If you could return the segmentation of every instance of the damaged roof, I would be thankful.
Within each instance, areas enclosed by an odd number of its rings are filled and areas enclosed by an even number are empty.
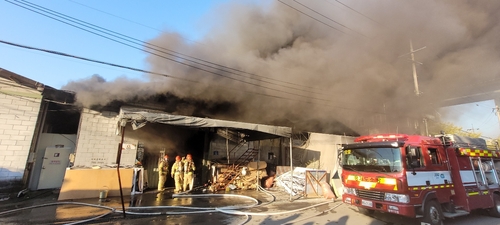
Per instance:
[[[52,101],[59,103],[70,104],[75,103],[75,93],[68,91],[55,89],[55,88],[45,85],[42,83],[33,80],[2,68],[0,68],[0,77],[14,82],[18,84],[40,92],[44,99]]]
[[[177,126],[181,126],[195,128],[227,128],[233,131],[239,131],[246,135],[240,138],[247,140],[260,140],[281,137],[291,137],[292,131],[290,127],[275,126],[251,123],[205,118],[169,114],[164,112],[131,107],[121,107],[119,117],[120,119],[124,119],[131,123],[134,129],[138,129],[143,126],[148,122],[153,123],[160,123]],[[229,132],[222,131],[220,135],[230,135]]]

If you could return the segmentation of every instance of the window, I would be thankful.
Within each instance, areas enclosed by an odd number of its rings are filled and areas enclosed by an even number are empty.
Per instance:
[[[441,164],[441,159],[440,161],[437,151],[438,153],[437,149],[433,148],[428,148],[428,153],[430,158],[431,164]]]
[[[407,168],[420,168],[425,167],[425,163],[421,148],[419,147],[412,146],[408,146],[406,154],[407,155],[406,160]]]
[[[343,169],[356,171],[387,172],[398,172],[402,170],[401,160],[402,158],[400,148],[396,147],[370,147],[366,148],[362,148],[348,149],[343,150],[342,163]]]

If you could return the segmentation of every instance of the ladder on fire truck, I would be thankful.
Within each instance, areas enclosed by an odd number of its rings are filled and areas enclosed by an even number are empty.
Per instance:
[[[258,154],[259,150],[255,148],[248,148],[230,165],[229,165],[223,173],[218,176],[218,177],[215,184],[215,188],[219,190],[222,189],[226,189],[230,183],[231,184],[241,173],[242,169],[241,165],[245,165],[253,160]],[[241,148],[244,144],[245,143],[239,143],[238,145],[233,148],[230,152],[231,152],[237,148]]]
[[[498,177],[493,174],[496,173],[495,163],[488,157],[496,157],[500,156],[500,149],[497,142],[493,145],[488,145],[482,138],[470,138],[451,135],[449,136],[444,136],[444,143],[447,145],[451,145],[457,149],[457,154],[468,157],[469,159],[470,167],[478,189],[477,193],[487,193],[490,189],[491,184],[495,190],[499,183]],[[464,206],[456,206],[453,204],[449,204],[448,210],[444,210],[443,213],[444,217],[449,218],[453,218],[464,215],[468,215],[470,213],[462,208]],[[469,196],[476,196],[475,192],[471,192],[466,195]]]

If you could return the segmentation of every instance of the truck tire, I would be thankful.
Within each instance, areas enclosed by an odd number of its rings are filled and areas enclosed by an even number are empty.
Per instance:
[[[442,209],[440,205],[437,201],[433,200],[432,200],[426,203],[425,205],[423,222],[433,225],[442,225],[443,223],[443,214]]]
[[[489,214],[494,217],[500,218],[500,195],[498,194],[494,194],[493,197],[494,205],[493,207],[489,209]]]

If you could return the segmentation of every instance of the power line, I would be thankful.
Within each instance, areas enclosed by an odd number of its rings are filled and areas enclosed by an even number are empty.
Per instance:
[[[372,21],[373,22],[378,23],[376,24],[381,25],[381,23],[380,23],[358,11],[351,7],[350,7],[347,5],[338,0],[334,0],[338,3],[351,10],[368,19]],[[330,1],[326,0],[324,0],[328,2]]]
[[[162,32],[162,31],[158,29],[145,24],[140,23],[117,15],[113,14],[110,13],[88,5],[72,0],[67,0],[69,1],[87,8],[97,11],[110,16],[124,20],[134,24],[142,26],[149,29],[154,30],[158,32]],[[200,42],[196,42],[196,41],[181,37],[183,39],[194,43],[201,44]]]
[[[237,72],[246,73],[246,72],[214,63],[194,57],[188,56],[178,52],[145,42],[141,40],[133,38],[129,36],[121,34],[99,26],[86,22],[46,8],[24,0],[22,4],[29,4],[33,5],[40,10],[44,11],[63,19],[68,20],[72,22],[83,26],[103,33],[129,42],[140,45],[147,48],[178,58],[194,63],[209,67],[209,68],[222,70],[219,67],[237,71]],[[42,13],[36,12],[40,14],[56,20],[62,22],[80,29],[82,28],[65,22],[46,15]],[[166,58],[168,59],[184,65],[193,67],[198,69],[200,68],[184,63],[180,62],[174,59]],[[170,53],[161,51],[157,49],[147,46],[148,45],[166,50],[170,52],[176,53],[177,55]],[[190,59],[191,58],[208,63],[215,66],[211,66],[204,64],[200,63]],[[271,78],[260,76],[261,78],[271,79]],[[231,73],[233,72],[221,70],[222,71]],[[190,58],[181,57],[178,55],[188,57]],[[134,42],[126,39],[137,41],[137,42]],[[94,27],[101,29],[102,30],[95,29]],[[250,75],[258,76],[259,75],[251,74]],[[248,77],[247,78],[254,79],[256,78]],[[266,81],[259,80],[258,81],[264,82]],[[109,39],[114,41],[114,39],[107,38]],[[240,74],[233,74],[241,76]],[[18,0],[13,1],[19,2]],[[90,31],[83,29],[88,32]],[[98,35],[98,34],[91,32],[92,33]],[[308,88],[313,88],[311,87],[305,87]],[[105,37],[100,35],[98,36]],[[136,43],[140,42],[140,44]]]
[[[328,20],[333,22],[353,32],[359,35],[366,37],[366,36],[346,26],[328,17],[324,15],[318,11],[313,9],[312,8],[307,6],[308,5],[303,4],[296,0],[293,0],[293,1],[317,14]]]
[[[76,56],[56,51],[49,50],[38,48],[28,46],[6,41],[0,40],[1,43],[7,44],[9,45],[27,49],[35,50],[44,52],[58,55],[62,56],[69,57],[92,62],[117,67],[135,71],[164,76],[170,78],[178,79],[187,81],[198,82],[196,81],[195,81],[178,77],[171,76],[167,74],[162,73],[158,73],[135,68],[106,62],[90,59],[83,57]]]
[[[310,18],[316,21],[321,23],[326,26],[327,26],[344,34],[347,34],[341,30],[334,27],[308,14],[288,4],[287,4],[280,0],[277,0],[281,3],[293,9]]]
[[[158,32],[162,32],[162,31],[150,26],[140,23],[134,21],[126,18],[115,15],[99,9],[71,0],[67,0],[91,9],[105,14],[111,16],[130,22],[150,29],[154,30]],[[262,77],[271,80],[277,81],[288,84],[306,88],[308,92],[317,94],[321,94],[323,93],[311,92],[310,89],[320,90],[322,90],[317,87],[311,87],[298,84],[286,81],[270,78],[271,77],[260,76],[256,74],[251,73],[228,67],[229,69],[236,70],[236,71],[250,75]],[[183,39],[200,45],[204,45],[203,43],[188,39],[182,36],[178,36]],[[188,56],[181,53],[166,49],[166,50],[171,51],[172,51],[178,54],[196,59],[201,61],[205,61],[204,60],[196,58],[197,57]]]
[[[261,82],[278,86],[306,92],[308,93],[321,94],[310,90],[314,87],[301,86],[308,89],[307,90],[296,88],[258,79],[256,78],[246,76],[227,70],[231,70],[271,80],[275,80],[280,82],[298,86],[300,85],[253,74],[240,70],[214,63],[201,59],[185,55],[181,53],[139,40],[107,29],[57,12],[27,1],[13,0],[16,2],[24,5],[24,6],[14,3],[8,0],[5,0],[10,3],[34,12],[47,17],[74,27],[102,37],[127,46],[140,50],[165,59],[212,74],[248,84],[261,87],[272,90],[289,94],[310,98],[310,96],[306,96],[280,90],[241,80],[225,75],[203,68],[186,63],[178,60],[169,58],[150,51],[145,50],[125,43],[117,40],[81,27],[82,26],[107,35],[153,50],[193,63],[223,72],[229,73],[251,79]],[[38,11],[42,11],[60,18],[66,21],[64,21],[63,21]],[[169,52],[161,51],[156,48],[164,49]],[[194,60],[201,61],[205,63],[198,62]],[[195,60],[189,59],[190,58],[196,59]],[[168,53],[173,52],[176,54]],[[34,7],[37,10],[33,10]]]
[[[0,40],[0,42],[5,44],[22,48],[34,50],[62,56],[69,57],[82,60],[110,66],[122,68],[135,71],[161,76],[168,78],[176,79],[181,81],[195,83],[204,83],[196,80],[182,78],[168,74],[155,72],[121,65],[102,61],[87,58],[73,55],[56,51],[49,50],[27,46],[6,41]],[[306,101],[297,99],[293,99],[285,97],[267,94],[264,94],[259,92],[243,91],[240,89],[229,88],[225,86],[215,85],[221,88],[228,90],[239,92],[243,92],[251,94],[280,99],[292,101],[300,102],[308,104],[315,104],[311,101]],[[333,107],[334,108],[355,111],[360,111],[372,113],[383,113],[381,112],[361,109],[357,109],[322,103],[323,106]]]
[[[105,36],[101,34],[96,33],[69,23],[52,17],[47,15],[22,6],[19,6],[34,12],[56,20],[78,28],[100,36],[128,46],[138,49],[137,47],[121,42]],[[303,97],[313,100],[317,100],[332,103],[332,101],[327,99],[323,99],[306,96],[274,89],[247,82],[246,83],[276,91],[281,92],[287,94]],[[323,105],[346,109],[353,110],[352,108],[339,107],[336,105],[331,105],[325,104]],[[283,97],[272,95],[267,95],[259,93],[255,93],[253,94],[258,94],[271,97],[277,97],[287,99]],[[134,69],[131,70],[147,73],[154,74],[154,73],[142,70]],[[217,74],[215,75],[221,75],[212,71],[209,71],[205,69],[199,68],[200,69],[207,72]],[[164,58],[166,57],[147,51],[145,51],[160,57]],[[377,112],[375,111],[366,110],[354,109],[360,111],[373,112]],[[234,78],[229,79],[234,79],[241,82],[246,82],[238,80]],[[307,102],[312,103],[311,101],[300,101],[303,102]],[[165,75],[163,74],[156,73],[156,75]],[[73,18],[63,14],[66,17]],[[83,26],[90,27],[84,24],[83,24]],[[29,4],[35,5],[37,4],[30,3]],[[92,26],[98,27],[97,26],[90,24]],[[108,34],[107,32],[99,31]],[[100,27],[98,28],[108,30]],[[121,66],[122,69],[126,67]],[[13,4],[17,5],[17,4],[10,2]],[[43,6],[38,8],[44,8]],[[47,11],[46,9],[41,11]],[[294,100],[296,99],[288,99],[290,100]],[[86,22],[81,21],[85,24]],[[123,40],[124,38],[119,37]],[[27,2],[26,0],[22,2]],[[95,30],[95,28],[90,28]],[[381,113],[380,111],[376,113]],[[11,1],[5,0],[9,2]],[[71,21],[75,23],[77,22]],[[248,93],[252,93],[254,92],[250,92]],[[18,2],[20,1],[15,1]],[[48,10],[51,11],[53,10]],[[55,13],[50,13],[53,14]],[[60,17],[62,16],[57,16]],[[80,24],[82,23],[77,23]],[[112,32],[115,33],[117,32]],[[184,79],[187,80],[189,79]],[[189,80],[192,81],[194,80]]]

